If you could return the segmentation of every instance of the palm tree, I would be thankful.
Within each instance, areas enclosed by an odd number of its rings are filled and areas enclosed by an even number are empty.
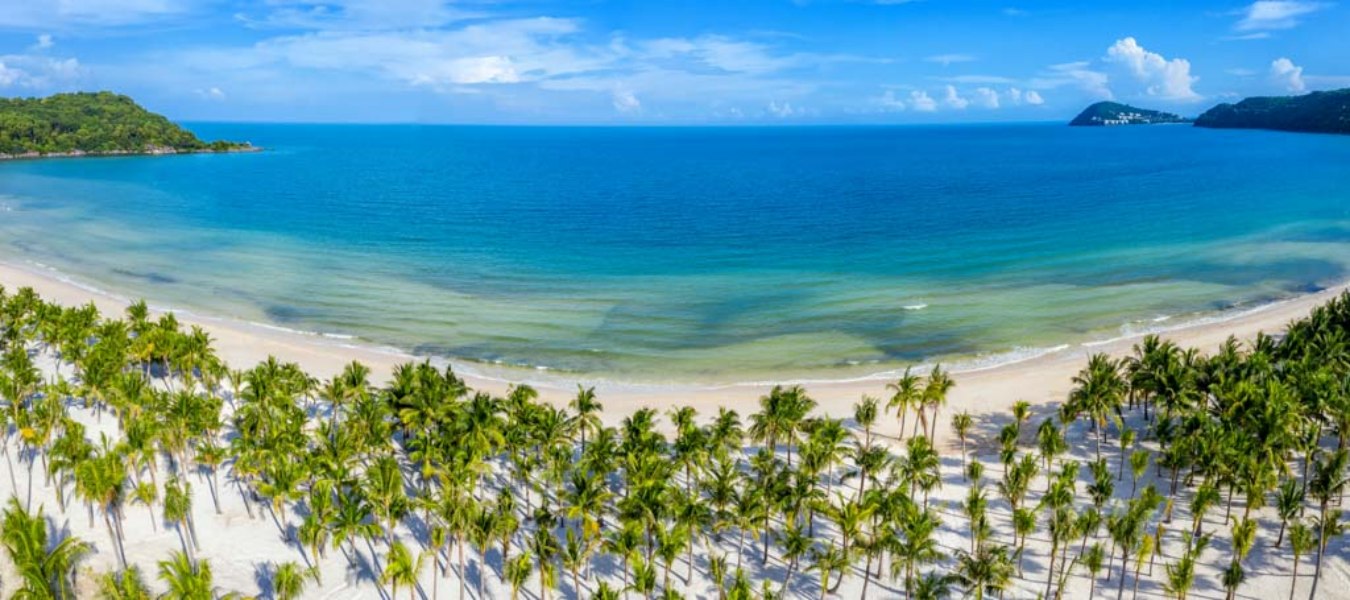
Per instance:
[[[504,575],[511,587],[511,596],[512,600],[517,600],[520,589],[524,586],[533,572],[534,566],[533,560],[528,552],[523,552],[514,559],[505,564]]]
[[[114,571],[101,574],[98,578],[98,595],[104,600],[151,600],[154,596],[146,585],[139,568],[134,565],[123,571]]]
[[[15,497],[11,496],[0,523],[0,537],[17,572],[20,584],[13,597],[66,599],[74,597],[74,571],[77,564],[90,549],[88,544],[72,536],[62,537],[53,544],[49,544],[48,525],[40,505],[35,515],[24,509]]]
[[[399,589],[405,586],[408,590],[410,600],[415,598],[417,582],[423,565],[424,555],[415,555],[401,542],[395,541],[389,547],[385,567],[380,576],[380,584],[389,586],[391,598],[396,597]]]
[[[923,394],[923,385],[920,377],[913,374],[908,367],[904,373],[896,382],[887,385],[887,389],[893,393],[887,404],[887,411],[894,409],[900,425],[898,439],[903,440],[907,415],[911,409],[917,410],[921,408],[921,401]]]
[[[1105,551],[1100,543],[1095,543],[1083,554],[1080,561],[1088,572],[1090,583],[1090,588],[1088,598],[1095,598],[1095,589],[1098,575],[1104,566],[1105,560]]]
[[[1350,482],[1346,474],[1347,463],[1350,459],[1346,449],[1342,448],[1333,453],[1329,458],[1316,464],[1313,477],[1309,482],[1308,492],[1318,503],[1321,523],[1328,523],[1328,511],[1331,500],[1342,492]],[[1326,540],[1326,527],[1321,525],[1318,529],[1318,541],[1313,584],[1309,598],[1316,598]]]
[[[932,409],[931,429],[927,434],[929,438],[935,438],[939,412],[940,408],[946,404],[951,389],[955,387],[955,382],[946,371],[942,371],[941,364],[936,364],[930,373],[925,384],[922,397],[922,407]],[[921,420],[927,421],[922,408],[919,413]]]
[[[300,597],[305,587],[305,576],[303,570],[297,563],[289,561],[278,565],[274,565],[271,578],[272,596],[275,600],[293,600]]]
[[[895,557],[891,565],[893,577],[903,575],[904,586],[908,593],[914,585],[916,567],[937,562],[944,557],[936,535],[940,522],[935,513],[929,510],[920,510],[912,508],[902,513],[900,521],[901,535],[897,536],[893,550]]]
[[[1072,379],[1075,386],[1064,406],[1067,415],[1076,416],[1081,414],[1089,416],[1096,433],[1096,458],[1101,460],[1101,443],[1105,434],[1106,424],[1121,404],[1126,391],[1126,384],[1120,373],[1119,363],[1104,354],[1094,354],[1089,359],[1087,367]]]
[[[963,475],[967,464],[966,445],[966,440],[973,423],[973,419],[969,412],[964,411],[953,415],[952,420],[952,426],[954,431],[959,438],[961,447],[962,467]]]
[[[586,435],[588,431],[598,431],[603,427],[598,415],[603,410],[602,406],[596,399],[594,387],[586,388],[578,385],[578,394],[571,400],[570,407],[574,412],[577,423],[577,430],[580,436],[580,449],[584,454],[586,446]]]
[[[1167,564],[1164,585],[1164,590],[1178,600],[1185,600],[1195,580],[1195,567],[1198,556],[1208,545],[1210,538],[1209,534],[1202,535],[1197,537],[1185,532],[1184,537],[1186,547],[1181,556],[1176,562]]]
[[[819,573],[819,582],[820,598],[824,599],[831,588],[831,577],[833,573],[842,571],[850,564],[850,557],[832,542],[825,550],[815,549],[812,553],[812,563],[809,569]]]
[[[168,586],[169,592],[166,597],[176,600],[213,600],[214,594],[212,573],[209,561],[202,560],[195,563],[184,553],[176,551],[171,554],[169,559],[158,562],[158,578]]]
[[[192,497],[190,484],[173,475],[165,484],[164,510],[163,515],[165,520],[173,524],[178,533],[182,545],[189,559],[194,559],[193,550],[196,542],[190,524],[192,509]]]
[[[950,596],[952,580],[951,576],[941,575],[930,571],[916,580],[912,590],[908,596],[912,600],[944,600]]]
[[[958,554],[955,575],[958,582],[965,588],[967,594],[979,600],[983,600],[986,594],[1000,595],[1009,586],[1013,573],[1013,563],[1006,547],[992,544],[978,547],[974,553],[961,552]]]
[[[1307,525],[1300,521],[1296,521],[1289,529],[1289,539],[1292,558],[1292,568],[1289,599],[1294,599],[1298,581],[1298,569],[1301,557],[1311,551],[1316,540],[1312,531]]]

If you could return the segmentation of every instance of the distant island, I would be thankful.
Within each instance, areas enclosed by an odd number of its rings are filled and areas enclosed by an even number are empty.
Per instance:
[[[207,142],[162,116],[148,111],[126,96],[107,92],[91,93],[62,93],[43,98],[0,98],[0,159],[54,157],[231,152],[243,152],[259,150],[250,144],[225,141]]]
[[[1190,121],[1176,114],[1139,108],[1115,102],[1104,101],[1090,105],[1070,122],[1070,126],[1096,126],[1141,125],[1173,123],[1186,123]]]
[[[1200,115],[1195,121],[1195,126],[1214,128],[1250,128],[1300,132],[1336,133],[1345,134],[1350,133],[1350,88],[1338,90],[1313,92],[1302,96],[1282,97],[1254,97],[1245,99],[1235,104],[1220,104]]]
[[[1302,132],[1350,134],[1350,88],[1337,90],[1313,92],[1299,96],[1247,98],[1235,104],[1229,103],[1220,104],[1206,111],[1193,121],[1196,127],[1242,129],[1261,129]],[[1070,122],[1070,126],[1092,126],[1135,125],[1193,122],[1176,114],[1143,109],[1114,102],[1099,102],[1089,106]]]

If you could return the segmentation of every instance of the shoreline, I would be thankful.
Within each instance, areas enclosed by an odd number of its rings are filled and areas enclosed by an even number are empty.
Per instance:
[[[53,159],[132,157],[144,157],[205,154],[227,154],[263,152],[263,147],[249,145],[221,150],[207,148],[199,149],[154,148],[137,151],[122,150],[104,151],[76,151],[50,153],[28,152],[17,154],[0,153],[0,162],[9,161],[19,161]]]
[[[851,416],[853,404],[865,394],[884,396],[886,383],[898,376],[896,369],[836,380],[806,378],[701,384],[696,382],[662,383],[616,381],[515,367],[500,367],[442,357],[419,356],[394,348],[375,346],[346,336],[298,331],[283,327],[199,314],[185,310],[150,306],[154,314],[173,312],[184,325],[198,325],[211,334],[220,357],[237,368],[250,366],[272,355],[283,361],[295,362],[319,378],[329,378],[355,359],[372,368],[374,384],[385,383],[397,364],[427,360],[440,367],[448,365],[473,388],[503,394],[511,384],[522,383],[536,388],[544,400],[563,404],[575,394],[578,385],[595,386],[598,399],[605,405],[603,420],[614,423],[642,407],[663,409],[687,404],[707,414],[722,406],[743,411],[757,406],[758,398],[776,385],[803,385],[818,403],[820,412],[836,416]],[[1311,309],[1350,288],[1347,282],[1314,292],[1251,307],[1199,316],[1169,328],[1132,332],[1104,340],[1094,340],[1026,350],[1030,354],[983,365],[979,356],[947,363],[957,383],[944,414],[967,410],[973,415],[1004,412],[1019,399],[1037,405],[1058,402],[1068,394],[1073,376],[1091,354],[1105,353],[1118,358],[1129,353],[1136,341],[1151,333],[1184,346],[1211,352],[1230,335],[1245,341],[1261,332],[1279,334],[1290,321],[1306,315]],[[94,303],[104,315],[122,315],[130,299],[90,286],[40,263],[23,264],[0,259],[0,284],[10,291],[30,286],[47,300],[69,306]],[[932,363],[913,364],[916,374],[928,371]]]

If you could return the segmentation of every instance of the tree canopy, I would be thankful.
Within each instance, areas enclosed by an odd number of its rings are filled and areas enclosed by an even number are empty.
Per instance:
[[[163,116],[148,111],[126,96],[107,92],[85,93],[59,93],[43,98],[0,98],[0,154],[18,155],[35,153],[39,154],[84,153],[218,152],[248,149],[248,144],[223,141],[206,142]]]

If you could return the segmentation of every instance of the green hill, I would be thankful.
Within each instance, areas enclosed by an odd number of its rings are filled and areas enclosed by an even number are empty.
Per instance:
[[[1090,105],[1070,122],[1070,126],[1097,126],[1136,125],[1170,123],[1184,123],[1188,120],[1176,114],[1138,108],[1115,102],[1104,101]]]
[[[57,94],[44,98],[0,98],[0,154],[4,157],[31,157],[55,155],[160,154],[202,152],[225,152],[253,150],[252,145],[222,141],[206,142],[160,115],[149,112],[128,97],[107,92]]]
[[[1350,88],[1331,91],[1313,92],[1302,96],[1280,97],[1258,97],[1248,98],[1235,104],[1221,104],[1207,111],[1195,120],[1195,125],[1200,127],[1223,128],[1249,128],[1304,132],[1339,133],[1343,134],[1350,133]]]

